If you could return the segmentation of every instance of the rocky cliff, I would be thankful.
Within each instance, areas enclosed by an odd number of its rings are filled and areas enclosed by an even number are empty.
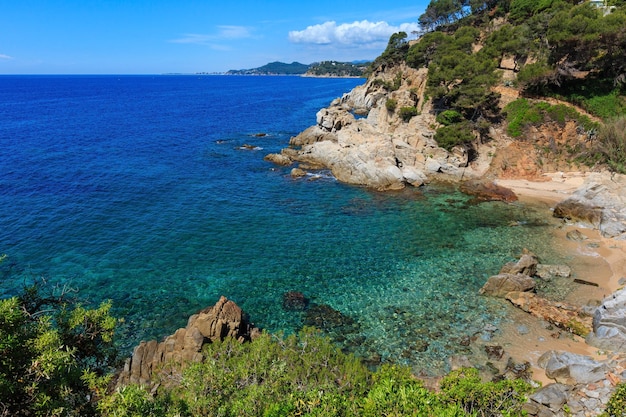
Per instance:
[[[439,174],[460,178],[482,175],[487,165],[484,158],[489,152],[479,153],[479,159],[470,163],[469,148],[459,145],[449,152],[438,146],[434,139],[435,130],[438,125],[431,110],[431,103],[423,96],[426,85],[427,69],[413,69],[403,64],[392,68],[382,69],[371,75],[365,84],[358,86],[317,113],[317,124],[291,139],[289,148],[283,149],[280,155],[269,155],[266,159],[286,165],[297,161],[302,169],[329,169],[339,181],[384,190],[401,188],[408,184],[419,186],[433,176]],[[418,114],[408,120],[403,119],[401,112],[402,108],[415,108]]]
[[[450,151],[438,146],[434,138],[436,130],[442,126],[437,122],[432,103],[425,94],[428,68],[415,69],[403,64],[394,66],[382,66],[370,76],[363,85],[358,86],[317,113],[317,123],[291,139],[289,146],[277,154],[266,155],[267,160],[286,166],[299,163],[298,169],[308,170],[329,169],[338,180],[349,184],[362,185],[381,190],[399,189],[407,185],[420,186],[431,178],[462,180],[480,177],[499,178],[538,178],[543,172],[568,171],[585,171],[590,168],[575,162],[575,157],[564,150],[584,150],[590,146],[588,133],[573,121],[566,121],[562,125],[555,122],[529,127],[523,139],[514,139],[506,135],[504,124],[493,123],[487,134],[474,132],[476,139],[472,143],[454,146]],[[519,97],[519,92],[509,87],[498,86],[493,89],[500,97],[500,108]],[[507,69],[506,58],[499,65],[506,79],[515,78],[514,70]],[[413,108],[417,114],[412,117],[405,117],[403,110]]]

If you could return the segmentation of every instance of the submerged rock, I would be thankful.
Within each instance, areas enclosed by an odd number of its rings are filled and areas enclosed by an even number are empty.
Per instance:
[[[309,302],[308,298],[305,297],[303,293],[296,291],[290,291],[283,294],[283,301],[282,305],[284,310],[289,311],[304,311],[308,306]]]
[[[475,197],[479,201],[494,201],[513,202],[518,200],[517,195],[512,190],[498,185],[491,181],[483,180],[470,180],[462,183],[459,190],[464,193]]]
[[[537,264],[535,275],[543,280],[548,281],[554,278],[558,277],[567,278],[571,276],[571,268],[566,265],[553,265]]]
[[[357,323],[349,316],[347,316],[326,304],[317,304],[308,309],[303,323],[308,326],[313,326],[325,331],[335,331],[353,327]]]
[[[564,329],[581,336],[587,336],[591,330],[591,318],[580,308],[561,302],[557,302],[545,299],[533,293],[523,292],[517,292],[506,293],[506,299],[524,311],[555,325],[560,328]]]

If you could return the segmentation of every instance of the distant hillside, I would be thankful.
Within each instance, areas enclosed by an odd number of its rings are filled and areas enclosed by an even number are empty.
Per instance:
[[[308,65],[297,62],[293,62],[289,64],[281,62],[273,62],[257,68],[237,70],[230,70],[225,74],[230,75],[299,75],[320,76],[351,77],[355,77],[362,76],[370,63],[364,61],[360,61],[351,63],[334,61],[323,61]]]
[[[325,76],[348,77],[362,77],[369,66],[369,62],[365,61],[366,62],[361,61],[358,63],[352,63],[333,61],[324,61],[311,64],[306,74],[312,76]]]
[[[310,66],[308,65],[297,62],[293,62],[289,64],[281,62],[273,62],[257,68],[238,70],[230,70],[225,74],[234,75],[301,75],[306,73]]]

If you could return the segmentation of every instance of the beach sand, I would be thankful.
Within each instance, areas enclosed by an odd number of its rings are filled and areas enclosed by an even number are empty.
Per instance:
[[[626,242],[603,238],[598,231],[579,225],[563,223],[562,227],[555,229],[554,241],[570,260],[568,264],[572,270],[572,287],[563,301],[576,305],[588,305],[597,306],[606,297],[621,287],[619,281],[626,276]],[[596,359],[606,359],[605,354],[598,349],[586,344],[584,339],[552,326],[522,311],[511,306],[509,320],[499,326],[500,331],[489,344],[500,344],[508,355],[516,362],[530,362],[533,368],[533,378],[544,385],[554,382],[546,377],[545,372],[537,366],[537,360],[545,352],[551,350],[564,351],[591,356]],[[554,173],[544,175],[541,181],[517,180],[497,180],[496,184],[509,188],[515,192],[521,202],[532,204],[550,210],[558,203],[569,196],[584,183],[586,175],[582,173]],[[575,241],[567,239],[567,232],[578,230],[584,236],[585,240]],[[597,287],[591,285],[577,284],[573,282],[574,277],[597,285]]]

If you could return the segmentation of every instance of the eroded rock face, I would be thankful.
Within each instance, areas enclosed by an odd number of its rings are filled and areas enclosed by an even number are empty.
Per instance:
[[[125,385],[133,383],[151,386],[157,380],[161,383],[167,382],[167,378],[173,376],[189,362],[200,362],[205,360],[201,351],[204,344],[230,337],[234,338],[242,342],[251,340],[261,332],[249,322],[245,314],[236,304],[225,297],[221,297],[215,305],[207,308],[194,315],[190,316],[186,327],[179,329],[160,343],[155,340],[147,342],[143,341],[134,349],[132,357],[127,360],[118,380],[118,385]]]
[[[590,345],[603,349],[619,352],[626,352],[626,289],[621,289],[605,299],[600,307],[596,309],[593,319],[593,332],[588,336],[587,341]]]

